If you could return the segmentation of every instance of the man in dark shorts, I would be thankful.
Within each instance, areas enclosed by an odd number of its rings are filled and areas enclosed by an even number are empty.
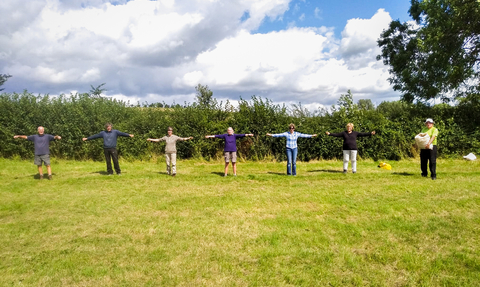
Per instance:
[[[229,127],[226,134],[218,135],[208,135],[204,138],[221,138],[225,140],[224,154],[225,158],[225,165],[224,176],[228,176],[228,169],[229,163],[231,160],[233,168],[234,176],[236,176],[236,159],[237,155],[236,154],[237,150],[236,143],[236,139],[247,136],[255,136],[252,134],[234,134],[233,128]]]
[[[110,122],[105,125],[106,130],[99,133],[86,138],[81,139],[84,141],[100,138],[103,138],[104,142],[104,153],[107,167],[107,171],[109,175],[113,175],[113,171],[111,163],[111,158],[113,161],[115,170],[117,175],[121,175],[121,170],[119,166],[118,159],[118,153],[116,148],[117,142],[117,136],[129,137],[133,137],[133,134],[129,134],[113,129],[112,130],[113,126]]]
[[[15,135],[13,139],[21,138],[26,139],[34,143],[35,156],[34,154],[34,164],[37,165],[40,179],[43,179],[43,175],[42,162],[44,163],[47,168],[48,175],[48,179],[51,180],[52,178],[52,173],[50,163],[49,149],[49,145],[50,141],[56,140],[60,140],[61,138],[59,135],[55,136],[48,134],[44,134],[44,127],[40,126],[37,128],[38,134],[29,136],[23,135]]]

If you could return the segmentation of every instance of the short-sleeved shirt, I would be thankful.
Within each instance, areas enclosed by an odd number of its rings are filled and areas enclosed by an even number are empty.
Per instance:
[[[421,133],[427,133],[430,137],[431,139],[434,135],[435,137],[435,138],[432,143],[433,145],[437,145],[437,141],[438,135],[439,132],[437,128],[433,127],[430,129],[427,128],[427,127],[423,127],[425,128],[422,128]]]
[[[165,136],[159,139],[160,141],[164,141],[166,142],[165,151],[167,153],[176,153],[176,141],[181,140],[179,141],[184,141],[185,139],[186,138],[182,138],[175,135],[170,135],[172,136]]]
[[[215,138],[221,138],[225,140],[225,143],[224,152],[236,152],[237,150],[236,143],[236,139],[238,138],[245,137],[245,134],[233,134],[231,135],[227,134],[223,134],[221,135],[215,135]]]
[[[273,134],[272,137],[286,137],[287,141],[286,142],[286,147],[292,149],[297,148],[297,139],[300,138],[309,138],[313,137],[313,135],[305,134],[298,132],[294,131],[296,132],[290,133],[291,132],[286,132],[279,134]]]
[[[53,135],[47,134],[40,135],[36,134],[38,135],[31,135],[27,137],[27,141],[32,141],[34,144],[35,155],[45,155],[49,154],[49,143],[55,139]]]

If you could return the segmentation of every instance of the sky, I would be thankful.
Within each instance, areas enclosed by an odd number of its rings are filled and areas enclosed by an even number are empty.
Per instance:
[[[235,102],[241,98],[249,100],[252,95],[270,99],[275,103],[298,104],[310,109],[328,106],[336,103],[340,96],[350,90],[355,100],[370,99],[377,105],[384,101],[398,100],[400,96],[388,83],[388,67],[375,59],[380,52],[376,42],[380,34],[392,20],[409,21],[410,0],[315,0],[160,0],[156,1],[138,0],[1,0],[0,5],[0,73],[12,75],[3,87],[5,92],[27,92],[53,95],[88,92],[92,87],[105,83],[104,95],[136,103],[190,103],[195,101],[195,85],[208,85],[216,99]]]

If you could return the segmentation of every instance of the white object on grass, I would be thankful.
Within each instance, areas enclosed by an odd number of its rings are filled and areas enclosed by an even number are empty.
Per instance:
[[[472,153],[470,153],[466,156],[463,157],[467,160],[471,160],[470,161],[476,160],[476,156]]]

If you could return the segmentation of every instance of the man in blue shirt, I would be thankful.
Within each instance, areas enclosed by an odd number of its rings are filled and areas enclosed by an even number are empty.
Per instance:
[[[44,134],[44,127],[40,126],[37,128],[38,134],[36,135],[27,136],[25,135],[15,135],[13,139],[20,138],[27,139],[28,141],[32,141],[34,144],[34,164],[37,165],[40,179],[43,179],[43,175],[42,162],[44,163],[47,168],[48,175],[48,179],[51,180],[52,178],[52,173],[50,164],[49,149],[49,145],[50,141],[56,140],[60,140],[61,138],[59,135],[55,136],[48,134]]]
[[[103,138],[104,144],[104,153],[107,166],[107,171],[109,175],[113,175],[113,171],[111,163],[111,159],[113,159],[114,167],[117,175],[121,175],[121,170],[119,166],[118,159],[118,153],[116,148],[117,142],[117,136],[129,137],[133,137],[133,134],[129,134],[112,129],[113,127],[112,123],[108,123],[104,126],[106,130],[99,133],[86,138],[81,139],[84,141],[100,138]]]

